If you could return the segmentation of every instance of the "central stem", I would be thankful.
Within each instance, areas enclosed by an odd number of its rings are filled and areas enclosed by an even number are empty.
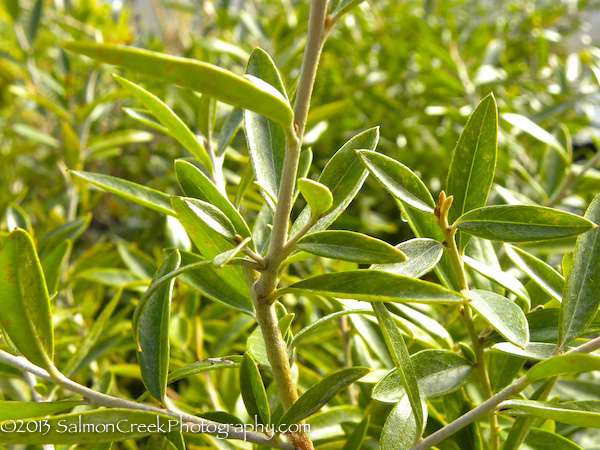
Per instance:
[[[444,236],[444,249],[449,258],[458,277],[461,290],[469,290],[462,255],[456,244],[456,227],[448,223],[448,212],[452,204],[453,196],[447,197],[443,191],[440,194],[438,207],[436,211],[439,226]],[[467,305],[459,305],[460,312],[471,340],[476,359],[476,368],[480,381],[483,394],[486,399],[490,399],[493,394],[485,360],[484,347],[476,331],[471,310]],[[491,445],[494,450],[499,448],[499,428],[496,414],[493,411],[490,416]]]
[[[294,123],[285,129],[286,137],[286,151],[268,251],[265,260],[265,269],[252,288],[257,320],[262,332],[269,360],[282,405],[286,411],[298,398],[297,390],[291,371],[287,347],[280,331],[273,303],[272,294],[278,285],[281,264],[285,257],[285,248],[288,237],[288,231],[293,203],[297,172],[303,136],[320,55],[324,44],[327,9],[327,0],[313,0],[311,5],[307,39],[294,107]],[[297,448],[312,450],[313,446],[309,436],[305,432],[287,436]]]

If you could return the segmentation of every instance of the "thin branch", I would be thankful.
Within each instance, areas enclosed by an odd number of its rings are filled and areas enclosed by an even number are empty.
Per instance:
[[[429,436],[410,450],[425,450],[430,448],[464,428],[481,417],[492,412],[504,401],[525,389],[530,383],[526,376],[523,376],[480,405]],[[567,352],[565,354],[578,353],[588,353],[592,352],[600,347],[600,336],[590,341]]]
[[[31,363],[22,357],[15,356],[0,350],[0,361],[37,376],[48,381],[55,382],[64,388],[74,393],[84,396],[87,402],[94,405],[115,408],[121,408],[145,411],[172,417],[194,424],[204,425],[201,429],[205,429],[209,426],[218,428],[218,423],[181,412],[175,412],[140,403],[103,394],[75,382],[60,374],[52,376],[45,370]],[[279,440],[270,438],[262,433],[238,431],[235,427],[230,427],[228,439],[244,440],[261,445],[285,449],[294,449],[293,445],[286,440],[284,436],[279,436]],[[206,434],[219,434],[206,432]]]

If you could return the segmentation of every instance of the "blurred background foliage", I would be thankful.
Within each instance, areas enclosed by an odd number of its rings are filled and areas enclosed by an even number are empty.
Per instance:
[[[179,193],[172,160],[191,156],[174,140],[140,121],[139,104],[125,94],[110,76],[116,70],[63,52],[59,42],[71,40],[122,43],[208,61],[242,74],[252,48],[261,47],[270,54],[281,71],[288,91],[292,93],[299,71],[306,30],[309,2],[288,0],[188,1],[5,0],[0,8],[0,211],[3,233],[17,224],[34,232],[43,261],[55,244],[65,239],[75,242],[63,265],[56,301],[63,306],[56,313],[57,357],[73,368],[72,376],[91,377],[101,391],[143,393],[128,321],[138,292],[130,283],[152,276],[165,246],[190,247],[189,241],[175,221],[72,179],[67,169],[81,169],[116,176],[171,193]],[[312,101],[305,142],[315,154],[308,176],[315,179],[331,155],[352,135],[376,125],[382,127],[378,151],[399,160],[420,174],[435,195],[443,188],[451,153],[470,112],[487,93],[494,92],[501,113],[497,178],[490,203],[533,203],[553,205],[580,213],[600,189],[600,171],[593,167],[599,118],[600,48],[600,2],[568,0],[375,0],[362,2],[336,26],[326,44]],[[172,333],[174,365],[243,352],[253,320],[200,297],[195,291],[180,288],[175,296]],[[334,226],[380,236],[394,244],[413,236],[392,199],[370,178],[360,194]],[[175,385],[176,399],[202,410],[214,409],[240,413],[239,390],[219,388],[236,384],[235,370],[223,370],[218,377],[194,377]],[[194,93],[126,73],[127,77],[165,100],[202,139],[210,144],[212,127],[207,124],[207,102]],[[344,363],[340,342],[326,340],[344,330],[332,325],[306,341],[320,344],[298,349],[302,387],[313,385],[319,374]],[[351,324],[373,344],[365,353],[365,340],[353,339],[357,362],[372,367],[386,364],[381,337],[371,323],[357,316]],[[249,163],[244,135],[240,131],[228,148],[225,166],[232,200]],[[84,356],[75,351],[81,338],[113,297],[116,287],[127,286],[113,317]],[[303,303],[299,318],[305,324],[336,307],[323,300]],[[241,206],[246,217],[256,216],[262,203],[257,186],[251,185]],[[1,378],[2,396],[18,399],[26,395],[19,379]],[[416,348],[435,347],[440,337],[417,328]],[[324,430],[336,420],[333,408],[310,419]],[[230,109],[219,103],[215,118],[217,134]],[[313,261],[312,274],[324,271],[323,264],[345,265],[349,263]],[[346,406],[345,416],[360,420],[360,411]],[[452,330],[453,316],[436,318]],[[548,300],[537,288],[536,306]],[[572,252],[572,241],[560,244]],[[585,174],[575,177],[587,163]]]

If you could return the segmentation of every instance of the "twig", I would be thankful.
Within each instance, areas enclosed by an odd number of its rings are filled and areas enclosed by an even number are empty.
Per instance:
[[[209,425],[218,427],[218,423],[181,412],[175,412],[145,404],[115,397],[100,393],[77,383],[60,374],[51,376],[46,370],[34,365],[22,357],[15,356],[0,350],[0,361],[25,371],[48,381],[55,382],[64,388],[74,393],[84,396],[85,400],[91,404],[107,407],[131,409],[145,411],[176,418],[186,422],[203,425],[205,430]],[[291,449],[295,448],[284,437],[280,436],[280,440],[272,439],[263,434],[255,432],[248,432],[244,435],[243,431],[236,430],[235,427],[229,429],[228,439],[244,440],[261,445],[285,449]],[[207,434],[217,434],[217,432],[213,433],[207,432]]]

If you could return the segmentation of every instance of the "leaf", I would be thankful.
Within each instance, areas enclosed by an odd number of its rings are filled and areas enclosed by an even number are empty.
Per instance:
[[[155,121],[148,110],[142,109],[123,107],[123,111],[126,115],[139,122],[151,128],[175,139],[176,139],[174,135],[165,127],[159,123]]]
[[[177,115],[166,104],[153,94],[139,86],[117,75],[113,75],[113,78],[132,95],[138,99],[160,122],[170,132],[173,137],[208,169],[212,171],[212,162],[206,150],[200,143],[197,138]]]
[[[31,418],[38,418],[64,411],[85,403],[78,399],[66,399],[66,400],[47,402],[4,401],[0,401],[0,420],[15,420]]]
[[[408,207],[400,200],[399,203],[402,215],[407,221],[410,227],[417,238],[429,238],[441,243],[445,239],[434,215]],[[434,269],[442,284],[449,289],[460,290],[460,284],[456,272],[448,255],[442,252],[441,258]]]
[[[6,226],[9,232],[17,228],[21,228],[31,233],[33,232],[30,219],[24,209],[19,206],[15,204],[10,204],[6,207],[4,220],[5,218]]]
[[[492,349],[501,352],[520,357],[532,360],[544,360],[552,357],[556,348],[556,345],[552,343],[534,342],[529,342],[525,348],[520,348],[509,342],[501,342],[492,346]]]
[[[421,238],[415,238],[396,245],[397,249],[406,255],[407,260],[403,262],[390,264],[376,264],[370,267],[375,270],[382,271],[415,278],[419,278],[433,269],[440,260],[443,254],[443,245],[433,239]]]
[[[363,2],[365,0],[337,0],[331,3],[335,3],[330,6],[332,10],[331,15],[336,20],[341,17],[357,5]]]
[[[360,449],[367,434],[370,422],[370,416],[367,416],[358,424],[344,445],[341,450],[360,450]]]
[[[345,272],[320,275],[295,283],[283,289],[282,292],[294,292],[327,295],[366,301],[437,303],[459,303],[465,300],[459,293],[450,290],[436,284],[399,275],[373,270],[355,270]]]
[[[54,416],[47,418],[44,426],[35,428],[34,422],[40,422],[37,418],[23,421],[23,429],[31,429],[36,431],[24,433],[18,431],[16,426],[13,431],[2,432],[2,440],[4,444],[27,444],[32,445],[55,444],[88,444],[102,442],[109,442],[136,439],[153,434],[157,425],[164,429],[169,430],[170,421],[177,420],[172,417],[144,411],[112,408],[110,409],[101,409]],[[0,423],[3,430],[13,430],[10,421]],[[117,423],[121,423],[121,427],[116,427]],[[136,426],[129,427],[132,423]],[[114,427],[107,425],[114,424]]]
[[[452,351],[431,349],[421,351],[411,356],[411,363],[414,368],[419,387],[424,396],[429,398],[447,394],[460,388],[466,381],[472,370],[472,366],[467,360]],[[396,368],[381,379],[375,386],[372,392],[372,398],[380,402],[393,403],[400,401],[406,392]]]
[[[565,284],[565,280],[562,275],[546,263],[525,251],[517,247],[505,245],[505,249],[507,256],[511,259],[513,263],[529,276],[542,290],[550,295],[558,301],[562,301],[562,294]]]
[[[369,171],[390,194],[407,205],[421,211],[433,214],[435,203],[431,194],[428,189],[418,176],[407,167],[391,158],[384,155],[362,150],[358,150],[358,154],[361,161]]]
[[[228,268],[217,269],[211,264],[206,264],[192,271],[180,275],[179,278],[188,285],[196,289],[209,298],[222,304],[228,307],[253,316],[254,310],[253,303],[249,293],[240,292],[244,287],[247,292],[246,285],[241,286],[232,284],[222,276],[223,271]],[[203,259],[197,255],[186,251],[180,251],[182,258],[182,264],[185,265],[201,262]]]
[[[238,355],[231,356],[220,358],[214,358],[204,361],[199,361],[172,371],[169,375],[168,382],[170,384],[187,377],[208,371],[226,368],[238,368],[241,364],[242,357]]]
[[[0,296],[2,300],[2,306],[0,310],[0,322],[5,332],[22,355],[36,365],[46,369],[51,373],[56,371],[53,363],[54,351],[54,341],[50,301],[41,265],[31,236],[24,230],[17,228],[9,234],[0,250]]]
[[[243,111],[235,107],[229,114],[221,128],[218,140],[217,155],[220,156],[225,152],[226,148],[230,145],[236,134],[241,124],[243,117]]]
[[[129,270],[143,279],[151,279],[155,273],[157,268],[153,259],[133,246],[125,244],[123,241],[117,241],[117,248],[119,255]]]
[[[567,159],[567,155],[566,151],[560,142],[551,134],[526,117],[518,114],[509,113],[505,113],[500,117],[513,126],[525,132],[539,141],[557,150],[566,161]]]
[[[129,129],[125,130],[119,130],[111,133],[105,134],[90,140],[90,143],[87,148],[87,160],[89,160],[93,154],[98,154],[102,151],[137,143],[143,143],[152,141],[153,135],[145,131],[133,129]]]
[[[598,227],[582,236],[578,237],[573,262],[566,283],[560,312],[559,327],[559,346],[561,347],[581,334],[591,323],[600,305],[600,264],[600,233]],[[600,195],[596,195],[585,214],[586,218],[596,223],[600,222]]]
[[[286,138],[285,129],[276,121],[246,109],[244,113],[245,129],[250,158],[257,182],[270,198],[278,199],[286,147]],[[287,99],[281,76],[271,58],[264,50],[257,48],[252,53],[248,61],[247,73],[269,84],[281,94],[283,98]]]
[[[498,122],[496,101],[493,94],[489,94],[479,104],[470,117],[455,147],[450,165],[446,186],[446,193],[455,197],[449,212],[449,220],[452,224],[456,219],[467,212],[479,207],[485,206],[493,182],[497,157]],[[457,237],[458,250],[463,250],[469,241],[469,236],[459,233]]]
[[[268,399],[260,373],[256,364],[249,354],[245,352],[240,368],[240,388],[245,407],[249,414],[252,421],[256,420],[263,424],[270,424],[271,417]]]
[[[44,1],[42,0],[36,0],[33,5],[27,26],[27,38],[28,42],[32,47],[38,32],[43,13]]]
[[[355,150],[360,149],[374,150],[379,140],[379,128],[375,127],[367,130],[355,136],[342,146],[327,163],[317,181],[329,189],[333,197],[333,205],[323,217],[311,228],[311,232],[325,230],[339,217],[355,197],[367,177],[367,171],[359,160]],[[306,206],[292,225],[290,235],[292,236],[297,232],[311,219],[311,208]]]
[[[364,367],[353,367],[339,371],[324,378],[306,391],[285,413],[278,424],[283,425],[291,425],[299,422],[319,410],[333,398],[336,394],[356,381],[371,371],[371,369]]]
[[[174,278],[147,297],[145,295],[136,308],[132,322],[134,337],[138,346],[138,358],[143,382],[150,393],[161,403],[165,403],[170,350],[169,345],[169,328],[172,291],[175,282]],[[180,253],[176,249],[166,260],[157,271],[154,277],[153,282],[173,271],[179,267],[181,260]]]
[[[348,231],[322,231],[307,235],[300,239],[296,245],[299,250],[305,251],[319,256],[346,261],[369,264],[370,263],[396,263],[404,261],[407,259],[404,253],[385,242],[375,238],[359,233]]]
[[[379,442],[378,450],[407,450],[411,448],[419,436],[418,428],[416,424],[413,412],[408,401],[408,397],[404,396],[401,401],[397,403],[388,416],[384,424]]]
[[[100,313],[95,319],[90,328],[88,328],[76,351],[66,364],[64,368],[64,373],[69,377],[73,376],[83,365],[89,355],[104,333],[110,326],[109,320],[120,301],[123,290],[119,289],[113,297],[102,309]]]
[[[524,441],[527,448],[534,450],[583,450],[581,447],[562,435],[545,430],[533,428],[528,433]]]
[[[580,354],[575,353],[571,354],[565,354],[553,357],[540,362],[533,366],[527,373],[527,378],[532,381],[551,377],[590,371],[600,370],[600,355],[586,354]]]
[[[540,401],[524,400],[511,400],[501,403],[500,407],[508,409],[507,413],[512,414],[525,414],[585,428],[600,428],[600,401],[576,401],[561,403],[553,403]]]
[[[583,233],[595,227],[591,221],[579,216],[559,210],[543,207],[527,205],[499,205],[474,209],[461,216],[455,223],[458,229],[472,235],[487,239],[508,242],[525,242],[573,236]]]
[[[396,367],[396,373],[409,400],[415,419],[416,428],[419,436],[423,432],[427,407],[422,397],[414,367],[405,342],[396,325],[385,305],[380,303],[374,303],[373,308],[379,324],[389,352]]]
[[[77,177],[89,182],[109,192],[125,198],[136,203],[161,213],[171,215],[175,215],[170,202],[170,196],[162,192],[119,178],[97,173],[78,171],[71,171],[71,173]]]
[[[297,183],[300,191],[306,201],[311,212],[311,215],[315,217],[319,217],[327,212],[333,206],[333,197],[331,192],[328,187],[316,181],[306,178],[300,178]]]
[[[236,243],[235,238],[236,231],[233,225],[226,215],[218,208],[207,202],[190,198],[184,198],[173,196],[171,202],[178,217],[186,229],[191,234],[192,239],[203,255],[208,257],[212,257],[229,249]]]
[[[67,257],[70,252],[72,245],[71,240],[65,240],[48,253],[41,258],[41,263],[49,294],[52,295],[57,291],[60,279],[62,269]]]
[[[502,296],[492,292],[480,290],[468,290],[463,292],[469,299],[468,305],[474,309],[483,319],[509,341],[522,348],[523,348],[529,343],[529,332],[527,319],[524,313],[518,305]]]
[[[175,170],[179,184],[186,196],[195,198],[211,204],[219,209],[232,223],[236,233],[240,235],[244,238],[252,236],[248,226],[239,212],[221,192],[217,188],[214,184],[202,171],[192,164],[184,160],[175,160]]]
[[[98,44],[86,42],[67,42],[62,44],[63,48],[69,51],[82,54],[105,63],[119,66],[132,71],[146,75],[209,95],[219,101],[244,109],[248,109],[278,122],[284,126],[291,126],[293,119],[293,112],[287,100],[273,88],[255,83],[248,79],[213,65],[192,59],[169,56],[161,53],[125,46],[110,44]]]
[[[64,240],[67,239],[74,241],[86,230],[90,223],[92,216],[89,212],[85,217],[81,217],[55,228],[50,231],[39,240],[38,247],[39,254],[44,256],[49,253]]]
[[[529,303],[529,294],[521,282],[517,279],[508,273],[482,263],[468,256],[464,255],[463,260],[466,265],[490,280],[502,286],[520,298]]]

